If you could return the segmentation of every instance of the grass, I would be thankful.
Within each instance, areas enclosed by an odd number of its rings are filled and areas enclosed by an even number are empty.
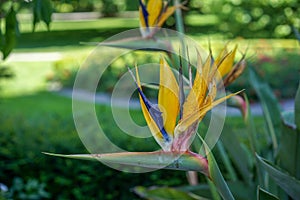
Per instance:
[[[53,21],[51,24],[51,31],[47,31],[45,24],[39,24],[34,32],[32,32],[32,23],[29,21],[20,19],[20,28],[21,34],[18,41],[18,44],[15,50],[17,52],[40,51],[64,51],[81,50],[88,47],[80,45],[80,42],[100,42],[116,34],[130,29],[139,28],[139,22],[137,18],[101,18],[101,19],[78,21]],[[232,39],[223,34],[219,34],[215,27],[216,24],[219,23],[216,17],[211,15],[190,14],[186,16],[185,22],[187,26],[186,29],[186,33],[202,45],[207,46],[208,38],[212,39],[212,43],[218,45],[224,45],[224,40]],[[292,48],[294,49],[299,47],[298,43],[294,40],[270,39],[251,39],[249,40],[238,40],[238,43],[242,41],[243,45],[265,50],[273,49]]]
[[[21,21],[20,28],[21,34],[19,38],[17,47],[16,48],[16,52],[39,51],[71,51],[75,49],[83,49],[87,47],[80,45],[80,42],[100,42],[110,37],[111,36],[124,31],[135,28],[138,28],[138,19],[134,18],[102,18],[102,19],[79,21],[53,21],[51,24],[51,31],[47,31],[46,27],[42,24],[39,24],[34,32],[32,32],[32,23],[27,21]]]
[[[52,63],[48,62],[10,62],[6,63],[14,74],[14,78],[5,80],[1,80],[1,95],[4,96],[22,95],[36,92],[37,91],[46,89],[46,77],[51,73],[52,67]]]
[[[65,118],[72,118],[72,103],[70,98],[59,96],[53,93],[49,92],[39,92],[37,93],[24,95],[16,97],[8,97],[0,99],[0,110],[4,113],[14,116],[22,115],[28,118],[35,118],[42,115],[44,113],[54,113],[61,116]]]
[[[82,30],[103,29],[109,29],[130,28],[136,28],[140,25],[139,24],[138,18],[103,18],[99,19],[90,20],[74,21],[53,21],[50,26],[51,31],[63,31],[61,30],[68,31]],[[25,21],[20,24],[20,29],[22,33],[31,33],[33,28],[32,22],[28,21]],[[43,25],[45,24],[38,24],[35,30],[35,32],[43,32],[47,31],[45,26]]]

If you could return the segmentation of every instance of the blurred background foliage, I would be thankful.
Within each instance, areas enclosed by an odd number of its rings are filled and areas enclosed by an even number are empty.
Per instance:
[[[240,37],[253,38],[257,37],[262,38],[270,37],[281,38],[285,38],[294,37],[292,26],[294,26],[299,29],[300,27],[300,2],[297,0],[254,0],[250,1],[246,0],[216,0],[212,1],[206,0],[200,1],[192,0],[188,2],[192,12],[197,12],[206,15],[215,15],[220,23],[218,25],[218,29],[222,32],[226,33],[233,37]]]
[[[255,0],[251,1],[245,0],[217,0],[213,1],[207,0],[189,0],[188,5],[189,9],[185,15],[194,14],[213,15],[219,22],[217,26],[218,30],[231,37],[243,37],[247,38],[260,37],[288,38],[293,37],[293,32],[292,25],[299,29],[300,27],[300,2],[296,0]],[[103,0],[99,1],[91,0],[87,1],[75,0],[55,0],[53,3],[56,12],[74,12],[91,11],[102,12],[104,16],[110,16],[115,15],[119,12],[130,11],[136,11],[138,6],[138,1],[122,0]],[[168,21],[175,21],[171,19]]]
[[[14,0],[10,1],[0,1],[1,14],[0,43],[2,58],[7,58],[11,52],[20,53],[37,52],[41,53],[58,52],[62,57],[54,61],[15,61],[3,60],[0,66],[0,173],[0,182],[9,188],[0,187],[0,198],[27,199],[32,196],[38,199],[88,199],[140,199],[130,191],[135,186],[180,186],[188,184],[183,172],[165,171],[158,171],[146,174],[132,174],[120,173],[97,162],[88,162],[47,157],[41,154],[42,151],[62,153],[84,153],[85,149],[78,137],[72,117],[71,99],[60,96],[47,89],[68,88],[72,87],[77,71],[93,47],[80,45],[80,41],[89,42],[100,42],[113,35],[132,28],[138,28],[138,0],[35,0],[31,1]],[[189,10],[184,12],[186,32],[207,49],[208,37],[212,38],[212,45],[216,48],[215,53],[229,40],[236,37],[249,39],[233,41],[241,44],[242,49],[246,49],[246,43],[250,43],[249,58],[249,66],[255,68],[258,74],[268,82],[278,98],[282,100],[294,97],[299,79],[299,47],[292,29],[300,30],[300,2],[296,0],[213,0],[189,0],[188,4]],[[97,114],[110,138],[120,145],[130,150],[139,150],[143,148],[150,150],[157,147],[151,138],[144,142],[130,138],[116,127],[112,119],[110,108],[102,105],[96,105]],[[111,92],[115,83],[126,70],[123,66],[129,63],[134,64],[136,56],[140,58],[139,62],[157,62],[157,56],[142,56],[134,53],[120,58],[109,67],[102,78],[102,85],[98,92]],[[241,117],[227,117],[224,136],[229,138],[227,148],[232,147],[232,133],[237,134],[236,141],[246,152],[249,147],[247,128]],[[271,146],[270,138],[265,136],[267,128],[262,116],[254,116],[257,139],[267,155]],[[234,92],[244,88],[252,101],[257,101],[256,93],[249,81],[249,70],[229,88]],[[97,13],[97,18],[82,21],[78,20],[56,20],[51,12],[63,14],[85,12]],[[140,111],[131,111],[131,116],[138,124],[145,125]],[[220,162],[225,178],[230,178],[230,174],[225,165]],[[175,20],[171,16],[166,23],[165,27],[174,27]],[[240,163],[229,156],[236,170]],[[216,160],[221,160],[221,154],[216,150]],[[99,59],[91,68],[95,68],[102,63]],[[37,58],[29,54],[29,60]],[[204,182],[204,178],[200,176],[200,181]],[[200,186],[200,192],[205,190]],[[205,191],[210,191],[206,186]],[[241,178],[240,172],[237,178]]]

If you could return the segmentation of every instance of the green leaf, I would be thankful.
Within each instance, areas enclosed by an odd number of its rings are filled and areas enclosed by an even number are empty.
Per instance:
[[[280,164],[280,166],[290,174],[298,179],[300,179],[300,147],[299,149],[300,141],[300,136],[299,125],[296,123],[299,123],[300,114],[300,82],[299,84],[299,88],[296,95],[295,100],[295,111],[293,112],[286,112],[282,115],[284,120],[283,131],[284,131],[281,137],[281,146],[279,154]]]
[[[232,161],[243,178],[247,183],[250,183],[253,175],[250,171],[251,164],[249,160],[249,153],[246,152],[244,148],[243,149],[239,140],[238,141],[238,137],[236,134],[230,127],[226,126],[225,126],[221,136],[221,140],[223,143],[225,148],[230,156]]]
[[[234,200],[234,198],[225,181],[222,175],[211,151],[207,156],[209,165],[209,171],[211,179],[215,185],[223,199],[228,200]]]
[[[254,158],[255,153],[259,153],[260,151],[259,147],[257,143],[257,135],[256,128],[251,111],[249,103],[249,101],[246,95],[244,95],[244,97],[246,104],[246,114],[245,121],[247,129],[248,135],[252,153]],[[264,183],[264,176],[261,169],[260,170],[260,166],[257,166],[256,169],[258,180],[259,184],[263,185]],[[255,158],[255,162],[257,162],[256,160]]]
[[[218,190],[215,185],[211,180],[207,179],[207,182],[209,186],[212,197],[213,200],[221,200],[221,197],[218,191]]]
[[[297,92],[295,99],[295,123],[297,127],[298,133],[300,133],[300,81],[299,84]]]
[[[234,198],[225,181],[220,170],[216,161],[211,151],[205,142],[201,137],[198,133],[198,135],[199,137],[203,143],[204,149],[207,154],[208,165],[209,173],[209,177],[212,181],[216,187],[219,193],[222,197],[223,199],[228,200],[234,200]]]
[[[297,143],[297,147],[295,152],[296,166],[296,178],[300,179],[300,147],[299,149],[300,141],[300,81],[299,84],[297,92],[295,99],[295,121],[297,132],[297,139],[296,137]]]
[[[167,187],[151,188],[147,188],[140,186],[138,186],[134,188],[133,191],[141,197],[146,199],[153,200],[205,200],[206,198],[201,197],[194,194],[178,190],[178,189],[171,188]]]
[[[293,126],[284,122],[284,124],[282,128],[283,130],[281,138],[281,144],[278,157],[280,161],[280,166],[290,174],[293,176],[296,176],[297,168],[297,164],[300,160],[300,159],[297,155],[297,151],[299,147],[300,142],[300,138],[297,137],[297,133]]]
[[[262,190],[264,189],[258,187],[257,192],[257,200],[279,200],[276,196],[270,193],[265,190]]]
[[[294,129],[296,129],[295,120],[295,115],[294,111],[286,111],[281,113],[284,125],[288,126]]]
[[[245,184],[245,182],[239,181],[234,182],[232,181],[228,181],[227,183],[230,190],[233,194],[236,199],[243,200],[255,199],[255,193],[256,189],[253,185]],[[210,199],[212,199],[211,193],[209,189],[209,186],[205,184],[201,184],[199,185],[191,186],[187,186],[179,187],[178,189],[185,191],[194,193],[200,196]]]
[[[212,197],[210,189],[208,185],[206,184],[199,184],[197,185],[190,185],[177,187],[176,189],[178,189],[182,191],[189,192],[191,192],[197,195],[210,199],[212,199]]]
[[[0,20],[0,49],[3,49],[3,45],[4,41],[2,30],[2,20]]]
[[[249,79],[250,83],[255,90],[260,100],[263,109],[264,115],[265,120],[267,125],[268,131],[271,137],[274,151],[277,152],[278,148],[278,137],[280,136],[281,132],[281,118],[280,107],[278,102],[276,98],[268,84],[259,78],[256,73],[253,69],[249,68]]]
[[[16,13],[13,7],[13,5],[10,10],[7,14],[5,18],[5,40],[2,48],[3,58],[4,59],[6,59],[16,45],[16,36],[18,32],[18,22],[16,17]]]
[[[285,172],[281,169],[274,165],[270,163],[266,160],[257,155],[256,154],[257,159],[259,162],[259,163],[263,168],[276,183],[279,186],[290,196],[295,199],[299,199],[298,198],[300,195],[300,181],[291,176]]]
[[[180,153],[172,152],[157,151],[155,152],[124,152],[120,153],[98,154],[87,154],[65,155],[60,154],[44,153],[48,155],[68,158],[98,161],[114,164],[119,164],[128,166],[132,166],[148,168],[153,169],[159,169],[163,168],[167,169],[187,171],[197,171],[202,173],[208,176],[207,160],[199,155],[191,152],[178,152]]]
[[[218,141],[216,145],[217,145],[217,148],[223,163],[226,168],[226,170],[227,170],[231,180],[234,181],[236,181],[238,179],[234,169],[227,153],[224,148],[224,146],[222,142],[223,141]]]
[[[260,152],[260,150],[256,141],[257,137],[256,127],[254,122],[249,101],[246,95],[244,95],[245,100],[246,104],[246,114],[245,121],[247,129],[250,145],[253,155],[256,152]]]
[[[237,181],[235,182],[227,182],[230,190],[237,199],[241,200],[245,200],[254,199],[255,197],[255,187],[251,184],[245,184],[245,182]]]
[[[141,37],[131,37],[133,38],[129,38],[118,40],[106,42],[96,43],[84,43],[84,42],[81,44],[92,45],[98,45],[111,47],[120,48],[131,49],[136,50],[155,51],[171,51],[171,47],[169,43],[166,41],[150,39],[146,39]]]

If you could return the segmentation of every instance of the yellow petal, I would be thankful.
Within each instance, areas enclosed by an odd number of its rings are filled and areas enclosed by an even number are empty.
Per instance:
[[[154,27],[156,25],[158,18],[160,15],[162,8],[162,4],[163,4],[162,0],[149,0],[147,6],[147,10],[149,14],[148,21],[149,19],[149,27]]]
[[[200,65],[198,65],[197,71],[193,85],[192,89],[188,95],[186,100],[183,106],[183,119],[187,118],[190,115],[196,110],[198,110],[203,102],[205,98],[207,91],[207,78],[209,73],[211,62],[211,57],[209,56],[206,61],[204,65],[205,66],[201,66],[199,59],[201,59],[200,55],[198,54],[198,63],[200,63]]]
[[[198,100],[199,104],[199,108],[202,105],[206,96],[209,84],[210,84],[211,80],[209,80],[209,74],[211,70],[212,56],[211,54],[210,54],[207,59],[203,66],[202,73],[203,79],[200,90],[201,91],[201,95],[200,95]]]
[[[161,15],[159,18],[158,23],[157,21],[157,26],[160,27],[161,27],[168,18],[174,13],[178,6],[173,6],[166,8],[166,9]]]
[[[226,74],[230,72],[233,66],[235,56],[237,48],[237,46],[235,46],[234,50],[226,55],[219,65],[218,66],[218,70],[220,74],[221,77],[225,76]]]
[[[227,49],[227,45],[224,46],[224,47],[217,57],[214,62],[217,67],[228,53]]]
[[[194,112],[186,118],[179,122],[175,129],[175,134],[184,132],[186,129],[194,123],[200,120],[204,117],[206,113],[214,107],[223,102],[227,99],[241,92],[240,90],[239,92],[232,94],[228,95],[217,100],[211,103],[206,104],[202,107]]]
[[[179,110],[179,100],[178,102],[179,94],[179,90],[177,82],[175,77],[170,67],[165,60],[166,59],[161,58],[160,63],[160,82],[158,98],[158,103],[161,109],[161,106],[163,111],[164,127],[168,134],[173,134]]]

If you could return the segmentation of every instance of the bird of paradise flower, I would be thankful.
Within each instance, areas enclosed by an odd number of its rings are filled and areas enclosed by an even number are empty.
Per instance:
[[[182,87],[179,87],[176,79],[167,61],[162,57],[160,61],[160,78],[158,98],[158,106],[150,102],[142,91],[140,80],[137,66],[136,69],[136,79],[131,71],[132,76],[136,83],[142,110],[144,116],[153,136],[164,151],[179,152],[187,151],[193,137],[197,130],[199,123],[206,113],[214,107],[236,94],[231,94],[219,99],[215,99],[217,95],[217,86],[223,77],[225,77],[225,84],[228,84],[238,77],[238,76],[244,68],[243,59],[233,68],[233,63],[237,47],[231,52],[226,54],[225,48],[215,61],[210,54],[203,65],[202,64],[200,54],[198,54],[198,62],[197,71],[194,82],[190,91],[186,98],[184,104],[180,107],[180,93],[184,93]],[[179,113],[180,113],[178,124],[176,124]]]
[[[213,181],[216,186],[220,188],[220,194],[226,199],[234,199],[225,182],[219,170],[212,154],[207,151],[211,151],[202,139],[204,148],[207,154],[203,155],[190,151],[189,147],[197,131],[199,123],[208,111],[227,99],[237,94],[237,93],[232,94],[216,99],[218,91],[218,85],[223,81],[224,85],[228,85],[236,79],[243,71],[246,65],[245,56],[238,62],[234,65],[234,60],[237,49],[237,46],[230,52],[229,53],[226,46],[221,52],[215,60],[211,53],[203,64],[199,52],[197,58],[196,74],[193,83],[183,105],[180,98],[184,93],[182,84],[180,84],[180,77],[178,83],[170,66],[164,58],[160,58],[160,76],[158,100],[158,105],[151,103],[143,93],[137,66],[136,69],[136,76],[129,70],[136,84],[139,96],[142,112],[154,138],[163,150],[151,152],[128,152],[97,154],[81,154],[67,155],[47,153],[45,154],[69,158],[92,160],[98,160],[105,163],[118,164],[126,166],[139,167],[150,169],[159,169],[163,168],[177,170],[201,172]],[[180,72],[179,76],[184,76]],[[177,119],[179,114],[179,121]]]
[[[160,59],[160,79],[158,97],[158,105],[151,103],[143,92],[137,66],[135,75],[129,70],[135,82],[139,95],[142,112],[149,128],[153,136],[162,149],[158,151],[150,152],[128,152],[97,154],[81,154],[67,155],[47,153],[46,154],[60,157],[100,161],[104,163],[119,164],[127,167],[131,165],[136,173],[135,168],[138,167],[149,169],[168,169],[201,172],[213,181],[224,199],[234,199],[223,178],[223,177],[209,148],[202,139],[206,155],[202,155],[190,151],[189,147],[197,131],[199,123],[209,111],[219,104],[236,95],[238,93],[230,94],[217,100],[218,86],[222,85],[226,86],[232,83],[236,78],[240,76],[246,66],[245,55],[234,65],[234,60],[237,50],[237,46],[229,52],[226,45],[219,55],[214,59],[211,52],[203,63],[199,52],[197,56],[196,74],[193,81],[189,72],[189,83],[190,87],[187,96],[184,92],[183,82],[182,65],[179,66],[179,74],[178,83],[169,64],[164,57]],[[107,46],[131,49],[162,50],[168,52],[173,50],[172,45],[167,42],[165,43],[155,39],[155,34],[167,19],[170,16],[174,13],[177,8],[183,8],[182,4],[171,6],[163,0],[148,0],[146,4],[144,0],[139,0],[140,6],[139,10],[140,14],[140,31],[143,37],[134,37],[116,41],[101,44]]]

